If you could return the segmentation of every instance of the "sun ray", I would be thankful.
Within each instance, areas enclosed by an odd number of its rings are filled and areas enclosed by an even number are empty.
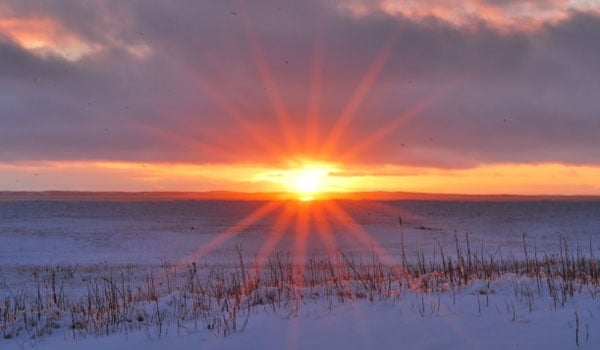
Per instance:
[[[233,146],[229,140],[223,140],[227,142],[218,142],[213,133],[209,133],[211,143],[202,142],[198,140],[198,136],[202,135],[202,130],[193,129],[193,125],[183,129],[187,132],[194,130],[195,137],[186,136],[184,133],[180,132],[171,131],[163,126],[153,125],[152,122],[145,121],[129,120],[128,122],[137,129],[147,130],[165,140],[178,143],[190,150],[197,152],[202,151],[208,154],[219,155],[219,158],[226,160],[238,161],[252,155],[248,153],[248,149],[242,150]],[[182,114],[176,113],[161,106],[157,112],[162,116],[170,115],[170,120],[184,124],[188,124],[188,120]],[[204,136],[208,136],[205,131]]]
[[[276,209],[281,206],[281,202],[277,201],[270,201],[256,209],[248,215],[239,221],[232,227],[219,234],[208,242],[200,246],[181,260],[178,264],[180,266],[184,266],[196,261],[196,260],[205,256],[216,248],[238,235],[254,223],[263,218]]]
[[[332,200],[327,202],[325,207],[329,212],[331,217],[336,220],[340,224],[348,229],[349,232],[363,244],[366,246],[371,246],[376,254],[386,260],[386,262],[392,266],[396,266],[396,259],[389,254],[386,249],[381,246],[374,237],[369,234],[338,204]]]
[[[273,143],[255,127],[247,121],[237,109],[214,87],[202,79],[198,78],[195,80],[215,105],[220,107],[242,130],[245,133],[267,154],[278,159],[283,159],[284,156],[279,146]],[[198,135],[204,134],[205,138],[210,138],[212,146],[209,146],[205,143],[200,142],[194,137],[186,136],[181,133],[170,133],[171,140],[175,139],[188,145],[202,145],[202,149],[211,154],[211,152],[218,152],[221,158],[237,161],[250,158],[255,157],[257,153],[252,153],[252,149],[248,147],[244,148],[235,147],[229,135],[219,134],[214,133],[203,128],[194,132]],[[161,115],[170,115],[171,119],[179,120],[189,125],[188,119],[183,119],[181,115],[169,110],[161,110]],[[196,125],[192,124],[187,128],[192,128]],[[221,151],[217,151],[220,147]]]
[[[289,224],[292,220],[294,214],[293,213],[292,202],[287,202],[284,209],[282,210],[277,219],[273,228],[263,244],[257,256],[257,263],[265,262],[264,261],[273,251],[285,233],[288,228]]]
[[[262,132],[257,128],[246,120],[242,115],[223,95],[218,89],[210,84],[200,77],[197,77],[196,81],[204,93],[210,98],[212,102],[223,110],[237,125],[241,127],[244,132],[264,151],[280,159],[284,159],[283,154],[278,146],[274,143],[269,141],[269,137]]]
[[[317,146],[317,141],[320,135],[318,124],[320,117],[320,101],[322,89],[323,67],[323,63],[324,59],[323,54],[323,36],[321,31],[317,31],[312,57],[311,82],[310,86],[307,106],[306,123],[305,148],[310,153],[316,152]]]
[[[382,70],[385,64],[391,55],[399,32],[396,29],[388,38],[372,62],[359,84],[350,100],[331,130],[327,137],[322,151],[325,157],[329,157],[334,153],[341,138],[357,112],[364,99]]]
[[[233,226],[226,230],[220,233],[208,242],[201,245],[175,263],[170,269],[170,271],[177,271],[187,267],[191,264],[196,263],[197,260],[204,257],[218,247],[241,233],[251,225],[269,214],[281,206],[281,202],[277,201],[271,201],[262,205],[240,220]],[[155,283],[163,283],[166,279],[168,275],[158,276],[158,280],[154,280]],[[147,287],[150,281],[146,282]]]
[[[294,131],[294,126],[277,87],[266,56],[257,34],[244,8],[240,13],[246,37],[251,53],[253,60],[259,72],[262,81],[265,86],[266,93],[275,114],[278,124],[283,136],[288,152],[292,152],[298,150],[298,141],[297,136]],[[244,2],[241,2],[242,9]]]
[[[138,130],[144,130],[165,140],[177,143],[183,146],[187,149],[195,152],[202,151],[209,154],[218,155],[222,159],[228,159],[235,160],[242,158],[238,151],[231,149],[225,149],[215,145],[213,141],[211,144],[202,142],[196,139],[186,137],[162,127],[152,125],[148,123],[143,123],[136,121],[130,121],[129,123],[133,124]]]
[[[313,221],[319,234],[318,236],[322,241],[325,247],[325,249],[329,257],[332,258],[336,255],[336,248],[339,248],[332,231],[327,215],[325,215],[323,209],[323,205],[321,204],[316,209],[313,213]]]
[[[339,276],[343,276],[346,274],[340,269],[343,268],[348,272],[349,267],[346,261],[339,259],[339,252],[341,248],[338,244],[332,231],[331,225],[328,217],[325,213],[323,205],[321,205],[313,212],[315,225],[317,229],[319,237],[325,246],[327,254],[332,264],[334,264],[332,268],[338,268]],[[345,282],[347,281],[343,278],[338,282],[340,282],[345,293],[349,293],[350,287]]]
[[[288,202],[279,214],[274,226],[271,230],[265,241],[262,245],[255,260],[255,264],[256,274],[247,281],[244,287],[244,294],[247,294],[247,291],[250,285],[254,283],[264,269],[266,262],[266,260],[280,241],[287,229],[293,215],[292,210],[291,203]]]
[[[292,263],[295,264],[297,274],[297,278],[293,278],[294,284],[294,290],[299,300],[303,299],[304,276],[306,264],[306,248],[308,233],[308,228],[309,222],[307,218],[308,210],[310,210],[312,203],[307,203],[297,202],[296,211],[296,225],[293,258],[294,258]],[[299,335],[299,330],[301,318],[297,318],[290,328],[290,331],[286,337],[286,348],[291,349],[295,348],[298,343],[297,339]]]
[[[425,111],[434,103],[459,87],[463,80],[459,81],[456,81],[450,84],[412,107],[407,111],[370,135],[364,140],[341,155],[338,159],[343,162],[355,159],[360,154],[387,137],[399,128],[419,116]]]
[[[301,293],[303,288],[305,267],[307,263],[307,247],[310,231],[309,233],[310,218],[309,214],[313,203],[304,203],[298,202],[296,221],[296,227],[294,247],[294,262],[298,269],[299,280],[296,281],[297,290]]]

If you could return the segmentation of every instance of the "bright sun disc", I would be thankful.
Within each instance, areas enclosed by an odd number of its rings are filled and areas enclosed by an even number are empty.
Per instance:
[[[299,195],[299,199],[304,201],[313,200],[317,194],[323,192],[325,180],[329,172],[327,169],[319,168],[301,168],[293,171],[291,182],[288,186],[289,186],[291,190]]]
[[[275,169],[257,174],[252,180],[276,184],[279,189],[283,190],[285,194],[284,198],[295,198],[304,201],[308,201],[316,199],[324,199],[327,193],[335,191],[336,185],[330,175],[337,171],[337,166],[333,164],[309,162],[291,162],[290,166],[286,169]]]

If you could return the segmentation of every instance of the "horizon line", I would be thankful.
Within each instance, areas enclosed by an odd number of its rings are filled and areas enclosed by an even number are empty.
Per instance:
[[[109,200],[133,201],[142,200],[237,200],[257,201],[280,200],[299,200],[297,193],[281,191],[264,192],[252,192],[221,190],[199,191],[96,191],[74,190],[41,190],[39,191],[0,191],[0,201],[41,200]],[[332,191],[315,194],[313,201],[324,200],[433,200],[518,200],[600,200],[600,195],[562,194],[522,194],[500,193],[478,194],[446,193],[391,191]]]

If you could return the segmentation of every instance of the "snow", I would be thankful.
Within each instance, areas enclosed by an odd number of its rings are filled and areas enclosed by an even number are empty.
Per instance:
[[[580,300],[574,305],[555,311],[522,312],[513,321],[511,313],[498,312],[495,307],[484,307],[481,313],[477,311],[475,296],[461,296],[458,307],[453,307],[450,299],[443,300],[441,310],[432,314],[428,309],[424,316],[411,310],[411,303],[418,301],[417,297],[393,305],[389,302],[361,302],[342,305],[329,310],[318,304],[307,304],[299,315],[290,317],[281,314],[265,312],[252,315],[247,327],[243,331],[224,338],[205,332],[188,333],[171,328],[170,333],[159,338],[154,334],[146,333],[116,334],[107,337],[65,340],[61,336],[46,338],[31,344],[38,349],[180,349],[199,348],[212,349],[306,349],[321,348],[344,349],[396,349],[402,347],[425,349],[575,349],[575,310],[590,310],[587,314],[582,312],[581,321],[581,349],[597,349],[600,344],[597,316],[600,308],[594,300]],[[8,349],[19,349],[20,345],[14,341],[4,345]],[[591,328],[589,337],[586,341],[585,324]]]
[[[242,201],[107,202],[81,201],[48,202],[44,201],[0,202],[0,233],[3,243],[0,247],[0,264],[54,265],[67,263],[90,264],[106,261],[113,263],[158,263],[162,260],[177,261],[195,248],[209,241],[213,236],[230,228],[263,203]],[[453,233],[457,232],[463,239],[465,232],[469,232],[474,245],[484,243],[487,247],[506,248],[515,254],[521,254],[523,232],[536,242],[542,254],[547,247],[551,253],[556,251],[560,237],[566,237],[575,244],[587,245],[590,238],[600,235],[600,201],[580,202],[488,202],[416,201],[379,203],[347,201],[340,204],[376,241],[386,246],[390,255],[400,256],[400,240],[398,228],[398,214],[403,216],[407,251],[414,252],[421,248],[428,253],[436,239],[452,247],[454,243]],[[236,244],[242,245],[247,252],[258,250],[269,231],[273,228],[276,216],[270,215],[252,225],[233,240],[226,242],[214,255],[227,257]],[[344,226],[334,223],[332,227],[339,247],[348,250],[364,250],[364,246],[353,237]],[[280,251],[292,250],[294,245],[293,231],[296,227],[291,227],[276,249]],[[323,244],[313,232],[306,249],[313,250],[323,249]],[[600,252],[600,239],[595,242],[594,249]]]
[[[556,307],[546,292],[533,299],[524,298],[519,288],[536,288],[532,277],[508,274],[492,282],[477,280],[451,291],[424,293],[413,289],[388,298],[354,299],[342,302],[321,297],[305,298],[298,309],[258,307],[252,310],[246,326],[225,337],[192,324],[167,324],[159,332],[154,326],[131,332],[119,332],[101,336],[75,336],[63,323],[51,334],[33,339],[21,336],[13,339],[0,339],[0,348],[75,349],[185,349],[193,347],[212,349],[253,349],[364,348],[395,349],[401,347],[425,349],[563,349],[574,348],[591,349],[600,348],[600,295],[584,287],[560,307]],[[8,296],[10,291],[33,291],[35,287],[31,272],[46,266],[73,266],[74,277],[65,287],[70,296],[84,293],[80,280],[109,271],[143,275],[167,262],[177,263],[224,231],[229,230],[264,202],[207,201],[107,202],[99,201],[0,201],[0,297]],[[559,254],[562,238],[574,252],[600,257],[600,201],[548,201],[489,202],[471,201],[412,201],[378,202],[345,201],[338,203],[377,244],[381,245],[394,263],[400,262],[401,250],[398,216],[402,217],[406,252],[411,262],[420,254],[440,260],[440,246],[448,257],[455,252],[455,233],[463,245],[468,234],[473,251],[508,258],[523,258],[523,233],[530,256],[535,251],[539,256]],[[279,218],[273,213],[257,221],[199,260],[206,265],[224,266],[237,263],[236,247],[241,247],[245,260],[254,260]],[[358,259],[371,256],[374,247],[357,238],[341,220],[330,222],[337,248]],[[328,250],[317,231],[319,217],[312,215],[305,252],[312,256],[325,256]],[[296,223],[291,223],[272,252],[294,252],[297,246]],[[170,294],[159,299],[159,307],[171,313]],[[298,212],[319,203],[298,203]]]

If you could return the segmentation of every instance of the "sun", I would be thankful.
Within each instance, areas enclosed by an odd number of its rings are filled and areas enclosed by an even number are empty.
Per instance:
[[[317,194],[323,191],[324,180],[327,176],[328,172],[326,169],[314,168],[308,168],[304,169],[300,169],[296,171],[293,177],[293,181],[290,186],[294,192],[298,194],[300,200],[305,201],[313,200]]]
[[[317,163],[309,162],[311,163],[292,163],[293,165],[286,169],[281,169],[260,175],[261,180],[278,183],[286,193],[302,201],[309,201],[319,198],[323,198],[325,193],[332,191],[333,187],[332,179],[328,176],[335,169],[331,164]]]
[[[318,199],[326,199],[329,193],[337,192],[343,187],[345,182],[340,180],[336,175],[340,168],[339,164],[326,162],[321,162],[298,160],[290,160],[284,168],[276,168],[257,173],[251,180],[254,181],[276,186],[281,192],[283,198],[289,199],[294,198],[303,201],[308,201]]]

